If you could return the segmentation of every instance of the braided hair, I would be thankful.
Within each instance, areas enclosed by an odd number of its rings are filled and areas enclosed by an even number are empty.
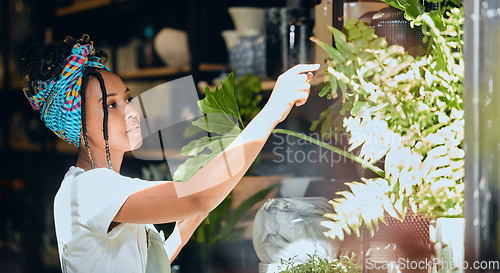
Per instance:
[[[57,81],[66,64],[66,61],[71,52],[73,46],[77,43],[81,45],[92,44],[89,35],[84,34],[82,38],[77,40],[67,35],[66,40],[45,44],[36,43],[31,46],[24,52],[22,59],[22,64],[23,70],[27,77],[28,81],[28,85],[25,91],[29,96],[36,95],[33,87],[36,82],[41,80],[45,81],[53,78]],[[80,92],[82,103],[81,114],[82,132],[83,138],[88,155],[91,162],[91,167],[96,168],[92,158],[88,141],[86,123],[85,112],[86,98],[85,93],[90,76],[96,77],[99,82],[102,93],[102,105],[104,114],[103,123],[103,130],[108,168],[112,168],[108,137],[108,117],[107,94],[103,78],[98,69],[93,67],[87,67],[84,72],[82,79],[82,86]],[[95,56],[100,58],[105,61],[108,55],[100,49],[95,49]]]

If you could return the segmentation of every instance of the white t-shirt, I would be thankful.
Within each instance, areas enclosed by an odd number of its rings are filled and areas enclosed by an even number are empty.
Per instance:
[[[60,260],[63,272],[118,272],[122,273],[131,272],[144,272],[147,259],[146,228],[151,228],[157,232],[153,225],[135,224],[122,223],[115,227],[108,233],[108,227],[123,204],[130,195],[141,190],[164,182],[153,182],[125,177],[107,168],[99,168],[90,170],[86,172],[80,168],[71,166],[66,174],[55,198],[54,205],[54,212],[56,232]]]

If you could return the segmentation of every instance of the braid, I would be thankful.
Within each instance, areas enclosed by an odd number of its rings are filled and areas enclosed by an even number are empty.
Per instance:
[[[108,115],[107,98],[107,94],[105,86],[104,81],[101,74],[96,70],[90,70],[90,74],[98,79],[102,93],[102,103],[104,115],[103,120],[103,132],[104,136],[106,153],[107,161],[108,168],[112,169],[111,158],[109,149],[108,132]]]
[[[93,169],[95,168],[95,164],[92,158],[88,141],[86,124],[86,120],[85,109],[86,101],[85,97],[86,92],[85,92],[87,85],[91,68],[85,70],[83,77],[82,87],[80,92],[82,107],[81,112],[82,110],[81,115],[82,133],[85,145],[89,158],[91,162],[91,168]]]

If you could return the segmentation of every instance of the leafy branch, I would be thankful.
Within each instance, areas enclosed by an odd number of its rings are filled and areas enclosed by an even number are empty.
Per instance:
[[[350,134],[350,150],[360,147],[360,159],[371,164],[381,159],[385,160],[383,173],[379,172],[380,178],[366,179],[348,184],[351,190],[339,193],[344,197],[331,201],[336,213],[327,216],[335,221],[326,223],[330,229],[327,235],[342,238],[353,231],[358,234],[360,225],[365,224],[373,233],[380,221],[384,222],[384,212],[398,219],[403,219],[408,207],[414,211],[431,217],[450,216],[460,216],[463,212],[463,182],[464,168],[462,144],[463,140],[463,66],[462,39],[463,9],[454,7],[457,1],[433,1],[439,3],[438,11],[424,12],[424,7],[417,0],[386,0],[388,4],[402,10],[412,26],[421,26],[425,36],[424,41],[429,41],[426,55],[413,57],[403,47],[395,45],[389,46],[384,38],[376,36],[373,29],[362,22],[348,21],[342,31],[329,27],[334,39],[336,48],[315,39],[312,40],[329,54],[329,80],[319,95],[332,99],[338,88],[342,91],[343,107],[340,114],[349,113],[344,120],[343,128]],[[327,108],[313,124],[315,128],[321,125],[321,133],[328,133],[327,129],[335,125],[329,117],[334,112]]]

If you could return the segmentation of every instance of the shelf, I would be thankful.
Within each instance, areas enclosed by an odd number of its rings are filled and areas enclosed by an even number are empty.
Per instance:
[[[60,139],[57,139],[56,143],[55,144],[55,150],[58,152],[68,154],[78,154],[79,150],[79,148]]]
[[[158,77],[169,76],[185,73],[190,73],[191,69],[189,65],[179,67],[166,67],[148,68],[134,71],[130,71],[120,72],[117,74],[124,80],[133,80]]]
[[[12,140],[11,138],[10,143],[10,148],[13,150],[25,151],[32,152],[41,152],[42,150],[42,145],[38,144],[39,143],[34,143],[26,141]]]
[[[70,5],[70,6],[58,8],[56,11],[55,16],[60,17],[65,16],[77,13],[94,9],[110,5],[112,2],[112,0],[94,0],[90,1],[84,1]]]
[[[22,91],[26,84],[25,82],[21,81],[15,81],[11,83],[11,89],[17,91]]]
[[[10,87],[9,90],[4,90],[3,87],[3,82],[0,83],[0,91],[9,91],[18,92],[22,92],[23,88],[25,87],[26,83],[22,81],[13,81],[10,83]]]
[[[217,72],[228,68],[229,66],[225,64],[204,63],[200,63],[198,67],[199,72],[200,71],[207,72]]]
[[[139,70],[119,72],[119,76],[124,80],[136,80],[150,78],[160,77],[171,76],[189,73],[191,72],[191,67],[188,65],[177,67],[160,67],[148,68]],[[227,68],[227,64],[207,63],[199,63],[198,70],[202,72],[218,72],[225,68]]]

